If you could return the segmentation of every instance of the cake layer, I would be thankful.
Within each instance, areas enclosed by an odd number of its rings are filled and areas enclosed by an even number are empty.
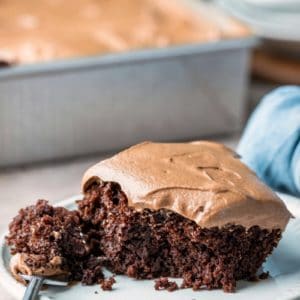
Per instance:
[[[265,259],[277,245],[281,235],[280,229],[267,230],[255,225],[248,229],[239,225],[226,225],[222,227],[204,228],[200,227],[194,222],[183,217],[178,214],[166,209],[138,211],[128,205],[127,197],[117,183],[107,182],[90,188],[83,200],[79,202],[79,212],[85,225],[89,232],[93,231],[94,245],[91,249],[93,253],[100,252],[105,257],[106,265],[111,271],[117,274],[125,274],[131,277],[141,279],[149,279],[169,276],[183,278],[182,288],[192,287],[195,291],[204,287],[209,289],[220,288],[227,292],[235,291],[236,281],[242,279],[253,279]]]
[[[243,225],[246,229],[255,226],[271,229],[276,228],[283,230],[291,217],[290,213],[281,199],[269,188],[259,180],[253,172],[240,161],[237,154],[223,145],[205,141],[197,141],[189,143],[157,143],[147,142],[139,144],[119,153],[111,158],[103,161],[90,168],[84,175],[82,183],[82,189],[84,194],[92,184],[111,181],[119,183],[127,198],[129,206],[141,211],[147,208],[152,210],[167,209],[196,222],[200,227],[221,227],[227,224]]]
[[[104,290],[111,289],[111,285],[115,282],[114,278],[105,279],[101,267],[106,267],[116,274],[124,274],[137,279],[149,279],[169,276],[183,278],[181,288],[191,287],[196,290],[204,288],[222,288],[227,292],[234,292],[237,280],[256,278],[258,269],[280,240],[282,230],[278,229],[267,230],[255,225],[249,228],[230,224],[220,227],[205,228],[198,226],[195,222],[167,209],[152,210],[146,209],[139,211],[128,205],[128,199],[118,183],[108,182],[91,185],[82,200],[78,202],[78,210],[70,211],[60,207],[52,207],[45,201],[39,201],[34,205],[21,210],[11,223],[7,243],[12,247],[11,272],[18,280],[23,281],[19,273],[42,275],[57,275],[62,274],[70,280],[77,280],[85,284],[100,283]],[[173,290],[178,287],[164,278],[156,281],[155,288]]]
[[[44,200],[39,200],[36,204],[20,210],[18,214],[9,225],[9,234],[6,238],[6,242],[11,248],[11,254],[13,254],[10,264],[11,271],[17,280],[25,283],[19,273],[30,275],[50,276],[63,274],[69,275],[71,279],[81,280],[84,266],[83,265],[89,254],[89,248],[85,241],[81,231],[82,224],[78,211],[69,211],[62,207],[54,207],[50,205]]]

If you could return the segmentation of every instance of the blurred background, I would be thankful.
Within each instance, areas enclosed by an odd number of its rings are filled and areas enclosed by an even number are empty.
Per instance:
[[[2,230],[18,208],[43,197],[54,202],[79,193],[81,176],[86,168],[107,156],[132,144],[146,140],[165,141],[185,141],[197,139],[215,139],[235,148],[247,119],[264,94],[280,85],[300,83],[300,2],[296,0],[219,0],[215,1],[183,0],[73,0],[71,4],[62,0],[0,0],[0,191],[1,195],[0,226]]]
[[[296,0],[219,0],[215,1],[179,0],[75,0],[71,2],[60,0],[0,0],[0,229],[5,230],[7,224],[18,209],[41,198],[55,202],[79,193],[82,174],[92,164],[132,144],[146,140],[165,141],[185,141],[199,139],[214,139],[235,148],[247,119],[264,94],[280,85],[300,83],[300,2]]]

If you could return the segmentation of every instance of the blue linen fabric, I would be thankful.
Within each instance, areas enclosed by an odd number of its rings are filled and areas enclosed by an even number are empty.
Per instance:
[[[285,86],[277,89],[264,97],[250,118],[247,124],[239,144],[237,151],[242,157],[242,161],[248,165],[265,183],[274,188],[300,197],[300,87],[292,86]]]

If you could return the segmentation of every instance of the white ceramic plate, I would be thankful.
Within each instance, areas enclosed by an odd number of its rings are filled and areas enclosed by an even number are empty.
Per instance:
[[[230,13],[250,26],[258,35],[262,37],[281,41],[300,42],[300,33],[299,29],[300,23],[300,1],[296,0],[267,0],[263,1],[255,0],[246,0],[242,1],[232,0],[216,0],[222,7]]]
[[[281,195],[296,218],[291,221],[288,226],[278,247],[268,259],[264,265],[262,270],[270,272],[271,278],[257,282],[239,282],[236,293],[232,294],[224,293],[220,290],[194,292],[190,289],[176,291],[172,293],[165,291],[155,291],[153,287],[155,281],[151,280],[135,280],[122,276],[116,276],[116,283],[112,292],[102,291],[98,285],[88,287],[77,284],[69,288],[55,288],[51,287],[41,293],[40,300],[48,300],[52,299],[61,300],[81,300],[85,299],[92,300],[100,300],[110,299],[119,300],[132,299],[155,300],[164,299],[181,300],[206,299],[204,300],[229,299],[250,299],[277,300],[300,299],[300,200],[290,196]],[[24,287],[13,279],[9,273],[8,266],[10,256],[8,247],[4,244],[4,235],[1,240],[0,275],[0,283],[17,299],[21,299],[24,292]],[[56,204],[71,209],[75,207],[74,201],[80,198],[80,196],[76,196]]]

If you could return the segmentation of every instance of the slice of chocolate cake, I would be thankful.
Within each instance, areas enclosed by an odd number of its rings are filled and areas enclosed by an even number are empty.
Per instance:
[[[253,278],[261,265],[277,244],[291,215],[282,201],[249,170],[239,159],[238,155],[224,146],[216,143],[201,142],[165,144],[146,142],[132,147],[109,159],[103,161],[89,169],[84,176],[82,186],[85,197],[79,204],[79,209],[82,219],[92,228],[99,233],[100,248],[109,262],[108,267],[117,274],[126,274],[134,278],[183,277],[182,287],[191,287],[196,290],[205,287],[209,289],[222,288],[229,292],[234,291],[237,280]]]
[[[207,289],[221,288],[228,292],[234,292],[237,280],[254,278],[260,266],[278,243],[291,215],[282,201],[249,170],[245,165],[241,163],[237,154],[220,144],[209,142],[200,142],[167,144],[146,142],[132,147],[90,168],[84,176],[82,184],[84,198],[78,202],[78,210],[70,212],[62,208],[53,208],[43,201],[20,212],[10,225],[10,232],[7,240],[14,253],[12,270],[17,277],[18,272],[37,273],[41,270],[67,272],[71,279],[81,280],[85,284],[101,283],[105,289],[110,289],[115,280],[105,280],[100,267],[105,266],[116,274],[126,274],[131,277],[141,279],[159,278],[154,286],[158,289],[176,290],[177,286],[174,282],[168,281],[167,277],[178,277],[184,279],[180,288]],[[25,262],[26,268],[22,268]]]
[[[13,254],[10,264],[11,271],[18,281],[25,282],[19,275],[20,273],[30,275],[52,276],[63,275],[71,279],[81,280],[85,261],[86,261],[90,252],[89,247],[85,242],[85,238],[81,231],[81,227],[82,221],[77,211],[69,211],[62,207],[54,207],[50,205],[44,200],[39,200],[36,204],[20,210],[18,215],[14,218],[9,227],[9,235],[6,240],[11,247],[11,254]]]

